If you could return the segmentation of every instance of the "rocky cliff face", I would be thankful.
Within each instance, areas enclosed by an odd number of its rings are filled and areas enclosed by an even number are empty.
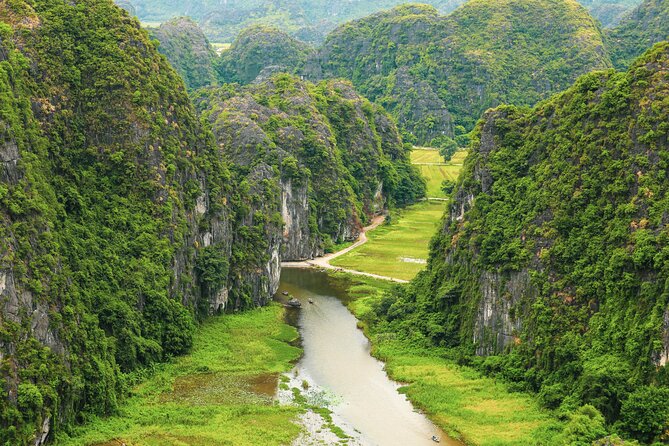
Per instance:
[[[281,245],[281,258],[287,260],[300,260],[309,259],[323,255],[323,249],[318,243],[316,237],[312,236],[309,224],[310,214],[308,183],[293,185],[293,178],[281,179],[280,185],[281,193],[281,213],[284,227],[282,233],[283,241]]]
[[[522,330],[523,314],[521,303],[532,289],[529,275],[527,271],[506,275],[485,271],[480,274],[479,279],[480,300],[477,307],[477,313],[474,323],[472,340],[476,346],[476,354],[484,356],[503,352],[520,340],[519,336]]]
[[[662,348],[659,353],[659,357],[657,361],[657,365],[661,367],[666,366],[669,362],[669,308],[664,312],[663,323]]]
[[[419,197],[424,186],[410,162],[393,123],[382,110],[360,97],[347,82],[336,81],[314,85],[287,75],[277,75],[264,82],[236,90],[227,87],[209,90],[198,95],[196,102],[211,125],[220,147],[232,162],[241,182],[254,189],[262,181],[272,185],[274,192],[260,192],[262,208],[252,205],[249,212],[261,211],[264,215],[274,215],[282,220],[282,228],[277,227],[278,237],[266,223],[264,229],[271,240],[280,240],[279,255],[280,260],[304,260],[323,254],[333,242],[357,239],[365,219],[383,211],[391,203],[405,204]],[[253,176],[259,165],[267,174],[259,178]]]

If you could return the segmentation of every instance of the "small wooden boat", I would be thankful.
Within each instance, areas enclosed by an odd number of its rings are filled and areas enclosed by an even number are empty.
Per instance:
[[[286,291],[284,291],[283,290],[282,295],[287,296],[290,294]]]
[[[434,435],[433,435],[431,439],[433,439],[431,440],[437,443],[440,443],[440,441],[439,437],[438,437]]]
[[[312,304],[314,303],[313,299],[309,298],[308,301],[311,305]]]

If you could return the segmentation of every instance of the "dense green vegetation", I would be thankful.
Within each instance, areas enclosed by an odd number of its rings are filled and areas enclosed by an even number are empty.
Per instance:
[[[512,388],[536,392],[543,403],[570,424],[589,419],[588,429],[566,429],[572,441],[589,442],[610,432],[651,444],[665,437],[669,413],[667,361],[669,357],[669,335],[667,233],[667,137],[669,117],[669,43],[661,43],[637,61],[627,73],[597,72],[581,77],[573,87],[532,109],[505,106],[487,113],[476,129],[473,144],[442,229],[433,240],[428,268],[408,287],[388,294],[372,311],[393,333],[417,346],[441,346],[464,362],[511,383]]]
[[[283,322],[283,309],[276,305],[241,314],[214,317],[202,324],[194,338],[192,352],[169,363],[155,367],[133,387],[130,397],[119,414],[105,419],[94,419],[68,436],[62,434],[57,443],[64,446],[84,446],[114,441],[129,444],[172,445],[178,444],[201,445],[228,444],[254,446],[259,444],[276,446],[290,444],[300,431],[295,419],[301,410],[295,406],[274,404],[273,398],[280,373],[288,371],[301,352],[287,343],[297,339],[297,331]]]
[[[183,79],[189,89],[195,89],[215,84],[216,78],[213,66],[214,61],[218,57],[199,27],[192,19],[184,17],[178,17],[163,23],[157,28],[149,28],[150,36],[159,41],[159,51],[164,54]]]
[[[284,182],[327,191],[326,195],[310,194],[305,203],[305,226],[317,229],[316,245],[351,237],[373,207],[409,203],[425,194],[418,171],[412,168],[395,126],[378,106],[370,104],[344,83],[302,84],[291,77],[277,77],[275,91],[271,85],[258,86],[255,96],[271,116],[265,127],[272,138],[266,157],[240,139],[237,145],[221,146],[206,123],[201,122],[187,94],[184,83],[137,22],[109,0],[71,2],[63,0],[11,1],[0,4],[0,390],[0,444],[15,446],[50,439],[87,420],[117,412],[137,371],[190,351],[198,320],[210,313],[241,310],[265,304],[276,290],[284,225],[280,198]],[[337,171],[336,182],[311,181],[311,165],[314,173]],[[190,36],[191,22],[176,21],[162,29],[186,27],[184,36]],[[195,45],[162,44],[176,51],[193,51]],[[288,99],[310,99],[310,107],[289,103]],[[309,243],[296,234],[296,249]],[[188,81],[206,82],[194,71]],[[234,150],[250,157],[246,166]],[[226,126],[227,116],[211,122]],[[229,129],[239,129],[231,118]],[[265,181],[277,175],[281,182]],[[252,176],[248,166],[259,167]],[[230,167],[230,158],[241,163]],[[307,96],[289,93],[300,90]]]
[[[206,325],[202,337],[230,327],[226,345],[203,346],[207,339],[195,336],[198,321],[211,313],[242,310],[265,304],[276,289],[281,260],[310,258],[356,237],[368,218],[382,209],[411,204],[425,196],[426,187],[394,122],[381,106],[389,107],[410,142],[434,143],[446,157],[473,141],[447,217],[432,245],[429,266],[409,287],[367,300],[360,313],[386,343],[378,347],[395,376],[418,383],[409,394],[432,414],[452,413],[464,400],[442,401],[446,386],[466,386],[468,371],[455,365],[458,361],[507,381],[500,388],[477,375],[480,408],[511,390],[532,390],[562,421],[554,425],[524,395],[509,403],[501,419],[518,428],[502,441],[542,441],[550,436],[568,443],[586,443],[613,433],[644,442],[664,441],[668,430],[669,286],[666,156],[669,115],[669,44],[660,44],[623,74],[605,70],[584,76],[563,94],[544,100],[583,73],[611,66],[597,23],[574,0],[473,0],[446,17],[426,5],[403,6],[339,27],[318,52],[263,23],[284,23],[288,32],[317,41],[321,32],[312,25],[337,11],[337,2],[307,2],[267,8],[268,2],[246,1],[244,13],[197,16],[211,30],[228,19],[234,36],[242,24],[255,23],[219,59],[193,21],[177,18],[148,33],[109,0],[7,0],[0,5],[0,390],[0,445],[21,445],[65,435],[83,422],[94,421],[81,441],[106,440],[119,429],[130,439],[157,434],[176,419],[180,436],[217,429],[206,441],[239,441],[242,431],[228,419],[261,420],[252,437],[277,422],[266,441],[285,442],[297,432],[288,419],[295,410],[252,405],[252,399],[184,410],[191,397],[165,403],[177,390],[170,384],[201,369],[192,365],[228,348],[237,352],[212,373],[246,375],[283,370],[296,351],[277,341],[235,330],[238,322],[273,337],[244,315]],[[422,259],[434,206],[424,202],[381,230],[360,253],[370,268],[372,255],[393,258],[390,266],[374,260],[373,268],[397,268],[398,242],[413,243],[401,253]],[[664,38],[666,5],[649,0],[608,35],[615,63],[623,67],[648,44]],[[331,18],[334,24],[386,3],[356,2],[347,13]],[[471,409],[453,427],[477,442]],[[352,81],[307,82],[279,70],[321,78],[342,76]],[[207,351],[164,366],[155,365],[188,352],[194,343]],[[240,370],[238,362],[257,354],[272,362]],[[474,128],[481,111],[504,102],[516,103],[491,112]],[[206,410],[218,414],[197,427],[190,424]],[[103,422],[101,418],[116,413],[131,392],[128,411]],[[133,387],[149,368],[156,371],[144,386]],[[202,122],[185,88],[200,88],[194,96]],[[439,188],[448,194],[455,186],[450,176]]]
[[[367,216],[385,206],[408,204],[423,196],[425,187],[410,161],[395,126],[381,109],[358,96],[347,83],[334,82],[311,85],[286,76],[229,97],[233,103],[249,95],[267,113],[265,155],[242,137],[228,147],[221,127],[231,131],[230,138],[238,138],[239,121],[208,113],[217,135],[197,116],[183,82],[136,20],[107,0],[75,2],[57,0],[11,1],[0,5],[0,265],[0,389],[0,444],[32,444],[38,436],[50,439],[89,418],[116,413],[135,372],[190,350],[198,319],[210,313],[245,309],[266,303],[278,287],[280,252],[313,256],[333,242],[353,238]],[[206,64],[194,66],[189,59],[198,48],[211,57],[209,46],[189,21],[179,19],[155,31],[164,49],[193,87],[210,82]],[[282,247],[299,212],[300,194],[282,208],[281,194],[304,187],[304,219],[290,246]],[[217,90],[224,96],[233,93],[235,86]],[[212,96],[207,104],[219,106]],[[246,120],[259,119],[250,112]]]
[[[196,184],[197,175],[210,174],[206,191],[215,203],[225,192],[228,169],[210,148],[178,76],[168,66],[136,22],[108,1],[93,1],[74,4],[57,0],[26,3],[19,0],[3,3],[0,14],[2,21],[2,139],[3,181],[0,189],[2,298],[5,305],[1,322],[2,338],[0,444],[25,444],[45,428],[61,429],[92,414],[113,413],[126,386],[124,372],[185,352],[191,346],[196,308],[203,303],[196,278],[188,270],[196,254],[192,246],[195,221],[190,216],[199,190],[191,192],[184,185]],[[172,276],[175,262],[184,270],[180,278]]]
[[[648,0],[626,16],[619,26],[606,30],[606,46],[596,22],[572,0],[512,0],[501,2],[471,0],[448,16],[440,16],[436,10],[426,5],[403,6],[343,25],[329,34],[323,46],[317,51],[279,29],[259,24],[241,31],[232,46],[213,60],[206,50],[206,41],[194,24],[181,19],[163,24],[159,39],[165,42],[162,49],[191,86],[204,86],[215,83],[211,73],[211,60],[215,63],[218,82],[248,84],[256,79],[265,80],[278,71],[298,73],[314,79],[340,77],[352,80],[362,93],[391,111],[399,123],[407,141],[439,147],[446,156],[469,145],[469,132],[482,112],[501,103],[532,105],[571,84],[581,74],[610,66],[610,57],[618,67],[626,67],[647,48],[668,36],[665,1]],[[596,8],[600,7],[590,2],[586,6]],[[624,7],[632,7],[634,2],[627,2]]]
[[[211,0],[175,2],[168,0],[118,0],[118,4],[139,16],[142,21],[149,22],[164,21],[177,16],[190,16],[196,19],[205,30],[208,36],[216,41],[231,42],[244,28],[260,24],[274,26],[295,36],[304,41],[313,42],[322,41],[326,34],[339,24],[366,16],[407,2],[400,0],[359,0],[354,2],[343,0],[228,0],[224,2]],[[624,13],[639,3],[639,0],[582,0],[581,4],[585,6],[606,26],[615,24]],[[426,0],[424,3],[434,6],[442,13],[450,12],[463,3],[465,0]]]
[[[443,137],[461,140],[460,147],[467,144],[466,134],[486,109],[504,103],[531,105],[567,87],[581,74],[610,66],[598,25],[588,12],[573,0],[507,0],[501,1],[471,0],[447,16],[441,16],[434,8],[424,5],[406,5],[343,25],[329,35],[313,63],[307,65],[305,71],[309,76],[342,77],[350,79],[362,94],[382,105],[395,116],[408,141],[437,146],[450,142]]]
[[[627,69],[633,61],[654,44],[669,39],[669,3],[663,0],[645,0],[635,9],[625,16],[615,28],[607,31],[607,45],[616,68]]]
[[[260,25],[248,28],[241,32],[228,50],[224,51],[216,62],[217,76],[221,83],[235,83],[248,84],[254,80],[259,74],[263,73],[265,78],[269,78],[272,73],[283,71],[293,72],[296,67],[303,65],[313,51],[308,45],[274,28]]]

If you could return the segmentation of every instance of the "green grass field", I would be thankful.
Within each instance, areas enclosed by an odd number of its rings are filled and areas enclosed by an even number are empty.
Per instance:
[[[416,147],[414,147],[411,153],[411,162],[415,164],[427,163],[432,164],[441,164],[445,163],[444,159],[439,152],[435,149]]]
[[[424,201],[405,208],[398,213],[390,225],[382,225],[367,234],[369,239],[367,243],[345,255],[335,259],[330,263],[335,266],[407,280],[411,279],[421,270],[425,267],[425,263],[415,263],[415,261],[427,261],[429,242],[436,231],[445,208],[445,202]]]
[[[450,163],[455,164],[463,164],[466,157],[467,157],[468,151],[466,150],[462,150],[457,152],[453,155],[453,156],[450,162]]]
[[[122,413],[108,418],[91,420],[71,437],[60,437],[56,444],[66,446],[116,446],[124,443],[128,446],[167,446],[182,445],[199,446],[232,445],[289,445],[302,429],[294,421],[301,410],[295,406],[281,406],[274,403],[272,398],[279,374],[288,370],[301,353],[300,349],[288,344],[298,336],[296,329],[283,323],[283,308],[274,305],[240,314],[222,316],[211,319],[201,326],[197,332],[192,353],[167,364],[159,365],[151,375],[133,389],[131,398],[123,404]]]
[[[446,163],[443,158],[436,149],[415,147],[411,154],[411,160],[413,164],[416,164],[427,181],[427,196],[431,198],[446,198],[446,195],[441,188],[443,180],[447,179],[455,182],[462,168],[462,164],[467,154],[467,151],[459,151],[454,154],[450,162]]]
[[[425,266],[424,262],[428,256],[429,243],[438,227],[446,205],[443,201],[420,202],[401,210],[390,225],[383,225],[368,234],[369,241],[364,245],[339,258],[333,259],[331,265],[410,281]],[[437,150],[426,148],[414,148],[411,155],[412,162],[417,165],[427,181],[427,195],[431,198],[448,198],[441,189],[443,179],[456,181],[467,153],[463,150],[455,154],[451,163],[445,163]]]
[[[472,368],[457,365],[453,360],[446,358],[444,349],[411,347],[408,342],[398,340],[395,332],[383,332],[385,324],[376,325],[371,308],[393,284],[384,281],[336,272],[333,276],[345,278],[349,284],[348,293],[354,298],[348,306],[361,322],[365,332],[371,341],[373,354],[386,363],[385,368],[392,379],[405,384],[401,391],[405,393],[415,406],[425,412],[432,420],[453,437],[461,439],[467,444],[482,446],[540,445],[560,444],[555,437],[564,427],[551,413],[541,408],[535,397],[529,394],[510,391],[504,383],[484,376]]]
[[[446,198],[447,196],[441,188],[443,180],[448,179],[452,181],[456,181],[462,167],[458,165],[419,165],[418,167],[422,175],[427,179],[427,196],[431,198]]]

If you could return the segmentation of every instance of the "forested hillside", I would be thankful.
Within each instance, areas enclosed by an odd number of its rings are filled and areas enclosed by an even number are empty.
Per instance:
[[[606,38],[590,15],[573,0],[517,0],[492,3],[484,0],[472,0],[445,17],[427,5],[402,6],[342,25],[331,33],[318,50],[292,37],[285,31],[263,25],[252,26],[242,31],[229,49],[223,51],[220,57],[213,57],[204,37],[193,21],[181,18],[164,24],[152,33],[162,42],[160,50],[165,53],[190,86],[198,87],[221,83],[248,83],[265,80],[277,72],[299,73],[312,79],[335,78],[350,79],[361,92],[391,111],[410,142],[446,147],[467,146],[467,134],[483,111],[501,103],[532,105],[569,85],[580,75],[590,71],[609,67],[612,59],[618,67],[625,67],[648,47],[666,37],[666,2],[648,0],[632,13],[628,14],[619,26],[605,30]],[[212,63],[215,67],[217,81],[212,78]]]
[[[406,3],[402,0],[359,0],[355,1],[337,0],[333,1],[321,0],[230,0],[223,2],[211,0],[195,1],[149,0],[124,0],[116,2],[139,17],[142,21],[153,22],[161,22],[177,16],[189,16],[194,18],[204,29],[208,37],[218,42],[232,42],[244,28],[258,24],[274,26],[304,41],[311,43],[320,43],[329,32],[342,23],[364,17],[368,15]],[[640,3],[640,0],[582,0],[581,3],[605,26],[615,25],[622,15]],[[463,0],[428,0],[421,2],[435,7],[443,14],[451,12],[466,1]]]
[[[165,55],[171,64],[183,79],[189,89],[195,89],[216,84],[216,78],[213,65],[217,56],[200,28],[192,19],[184,17],[178,17],[161,24],[158,28],[149,28],[150,37],[159,41],[158,50]]]
[[[390,294],[376,307],[377,315],[386,320],[387,331],[415,343],[453,348],[461,360],[515,383],[516,388],[537,391],[543,403],[574,423],[566,438],[586,443],[612,432],[649,443],[665,438],[669,417],[669,312],[668,203],[669,43],[661,43],[634,63],[628,72],[603,71],[582,76],[571,88],[532,109],[506,106],[487,112],[477,126],[472,147],[442,227],[434,239],[428,268],[407,289]],[[595,406],[608,424],[604,430],[590,408],[576,410],[584,404]]]
[[[470,130],[483,111],[501,103],[531,105],[567,87],[581,74],[611,66],[598,26],[585,9],[573,0],[506,0],[502,1],[472,0],[448,16],[441,16],[433,7],[417,5],[403,6],[343,25],[330,35],[312,63],[307,66],[304,73],[313,77],[343,77],[351,79],[362,94],[384,106],[396,117],[401,128],[417,142],[439,144],[444,136],[453,138]]]
[[[642,4],[625,16],[615,28],[607,31],[607,44],[613,61],[617,68],[624,69],[628,68],[633,61],[654,44],[669,39],[669,2],[665,0],[645,0]]]
[[[294,235],[282,216],[290,214],[292,203],[281,202],[277,182],[264,182],[257,176],[266,173],[273,179],[294,177],[310,194],[302,206],[307,217],[312,252],[322,252],[327,242],[352,239],[367,214],[388,203],[400,203],[420,197],[424,187],[409,162],[394,125],[380,109],[358,96],[346,84],[305,85],[289,78],[243,93],[264,104],[245,118],[250,123],[264,116],[268,142],[265,146],[246,146],[242,135],[221,136],[219,128],[242,130],[224,113],[213,120],[219,141],[199,118],[182,81],[136,21],[109,0],[64,1],[59,0],[15,1],[0,4],[0,296],[0,444],[41,444],[89,417],[116,412],[131,383],[134,371],[188,351],[198,319],[210,313],[239,310],[265,304],[277,290],[280,265],[279,246]],[[313,175],[332,174],[342,189],[318,195],[318,187],[335,187],[323,178],[308,179],[308,162],[314,160]],[[350,160],[350,168],[316,162]],[[352,160],[357,156],[377,163],[358,166]],[[248,149],[246,164],[236,155]]]
[[[228,50],[224,51],[216,62],[216,70],[218,78],[221,83],[235,83],[247,84],[253,81],[260,75],[266,79],[274,73],[281,72],[294,72],[296,68],[302,66],[314,51],[310,46],[275,28],[264,26],[253,26],[241,32]]]

